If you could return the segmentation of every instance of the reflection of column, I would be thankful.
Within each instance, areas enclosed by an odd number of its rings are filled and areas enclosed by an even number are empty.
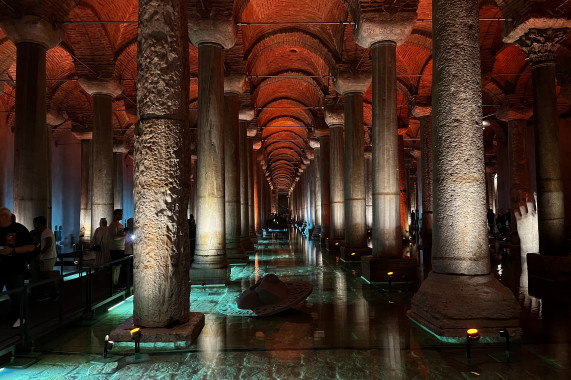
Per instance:
[[[232,47],[236,39],[234,35],[226,32],[234,28],[226,28],[229,22],[200,18],[197,14],[195,19],[190,17],[189,36],[193,44],[198,47],[198,56],[199,60],[198,97],[199,108],[198,113],[197,190],[196,245],[193,267],[192,280],[208,275],[217,283],[226,281],[228,262],[225,249],[225,210],[224,121],[224,80],[223,49]],[[207,269],[211,274],[199,271]]]
[[[138,237],[134,246],[134,298],[133,316],[135,325],[147,327],[165,327],[187,322],[189,318],[190,300],[189,272],[190,260],[187,215],[190,179],[190,132],[188,120],[189,82],[189,53],[186,12],[183,2],[178,0],[166,0],[160,12],[156,12],[156,3],[151,0],[140,0],[139,4],[138,47],[137,55],[138,135],[135,141],[134,195],[136,228]],[[164,37],[165,33],[169,36],[168,44]]]
[[[484,156],[482,125],[480,56],[479,41],[479,8],[477,0],[464,0],[452,2],[445,0],[433,0],[433,7],[433,110],[434,220],[432,258],[433,270],[412,299],[409,315],[428,329],[441,336],[465,336],[466,325],[478,326],[481,335],[497,335],[497,329],[502,327],[518,331],[519,306],[510,290],[499,283],[490,272],[490,259],[487,240]]]
[[[327,238],[332,236],[331,231],[330,200],[330,138],[328,134],[320,132],[320,163],[321,193],[321,199],[322,223],[321,236],[322,234],[321,242],[325,242]]]
[[[51,23],[42,20],[37,16],[27,15],[19,19],[4,20],[1,25],[3,30],[16,46],[16,95],[14,141],[14,189],[13,193],[14,209],[18,222],[28,227],[32,226],[34,217],[42,215],[51,220],[49,193],[50,189],[50,163],[48,145],[49,137],[46,125],[46,51],[52,47],[57,45],[63,36],[63,30],[54,27]]]
[[[333,248],[333,244],[339,245],[343,243],[345,233],[344,226],[344,205],[343,170],[344,166],[343,159],[344,142],[343,131],[344,116],[342,108],[327,108],[325,114],[325,121],[330,129],[330,225],[331,229],[328,248]]]
[[[112,99],[121,92],[120,84],[110,81],[99,81],[81,78],[79,82],[87,93],[91,94],[93,99],[94,119],[92,146],[97,148],[92,149],[92,222],[91,224],[93,231],[98,227],[100,218],[106,218],[110,222],[112,219],[114,207],[114,187],[113,189],[114,175],[113,138],[112,111]]]
[[[227,76],[224,81],[224,161],[225,207],[224,211],[225,219],[225,239],[227,260],[231,263],[247,262],[248,258],[243,247],[241,245],[241,213],[240,164],[240,146],[239,97],[245,88],[245,77],[243,76]]]
[[[516,42],[526,54],[532,66],[532,77],[534,101],[535,139],[538,210],[539,248],[541,254],[550,255],[567,255],[566,246],[563,185],[561,171],[556,87],[555,64],[555,53],[561,42],[567,37],[568,29],[530,29]]]
[[[345,243],[341,256],[346,260],[351,259],[358,259],[361,255],[370,254],[370,250],[367,246],[365,174],[364,149],[363,97],[363,93],[369,88],[371,81],[369,73],[360,76],[343,74],[336,76],[335,86],[337,91],[343,94],[344,100],[345,137],[344,152],[344,169],[343,173],[344,183],[344,209]]]

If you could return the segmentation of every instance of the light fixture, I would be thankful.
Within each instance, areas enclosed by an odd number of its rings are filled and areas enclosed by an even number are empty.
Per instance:
[[[482,122],[482,126],[485,127],[490,126],[490,122],[486,120],[483,120]]]
[[[135,355],[126,359],[127,363],[138,363],[145,362],[150,360],[149,354],[140,354],[140,345],[142,337],[142,330],[138,327],[137,327],[130,330],[131,338],[135,343]]]
[[[111,351],[114,345],[114,342],[110,340],[109,339],[109,335],[106,335],[105,337],[104,348],[103,357],[104,359],[108,359],[108,352]]]
[[[390,271],[386,273],[388,274],[387,275],[389,280],[389,292],[391,289],[392,285],[392,281],[394,274],[394,272]]]
[[[499,333],[500,337],[504,337],[506,340],[506,346],[505,350],[506,360],[508,363],[510,360],[510,336],[508,330],[505,328],[503,328],[499,330]]]
[[[466,343],[467,341],[466,352],[466,357],[469,362],[471,359],[471,353],[470,344],[472,341],[477,342],[480,338],[480,337],[478,329],[472,328],[471,328],[467,330]]]

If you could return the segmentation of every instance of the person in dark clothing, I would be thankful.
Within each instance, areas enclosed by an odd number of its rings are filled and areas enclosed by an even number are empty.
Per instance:
[[[26,269],[26,261],[29,254],[34,252],[35,246],[31,235],[27,228],[21,224],[13,222],[11,218],[12,214],[10,210],[3,207],[0,212],[0,289],[6,286],[7,290],[17,289],[24,285],[24,277]],[[11,315],[17,320],[13,325],[14,328],[20,327],[22,322],[20,318],[20,293],[10,293],[12,310]]]

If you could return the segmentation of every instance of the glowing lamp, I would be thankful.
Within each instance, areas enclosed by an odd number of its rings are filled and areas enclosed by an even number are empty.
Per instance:
[[[471,357],[470,342],[474,341],[474,342],[479,340],[480,338],[479,332],[476,328],[472,328],[467,330],[466,343],[467,341],[466,352],[466,357],[469,362],[471,359]]]
[[[351,256],[355,256],[355,254],[357,253],[353,252],[352,251]]]
[[[114,342],[110,340],[109,339],[109,335],[107,335],[105,336],[104,349],[103,358],[106,359],[108,358],[108,352],[113,348],[114,344]]]
[[[337,242],[334,244],[337,246],[340,244]]]

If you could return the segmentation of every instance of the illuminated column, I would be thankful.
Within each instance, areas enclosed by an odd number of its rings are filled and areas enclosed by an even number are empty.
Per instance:
[[[91,141],[92,135],[92,131],[80,133],[74,131],[72,126],[72,134],[81,141],[81,187],[80,210],[80,233],[83,233],[83,237],[80,242],[89,243],[91,239],[91,222],[91,183],[92,179],[91,170],[91,152],[92,146]]]
[[[245,149],[241,147],[239,113],[239,95],[244,92],[246,85],[245,76],[241,75],[226,77],[224,83],[224,143],[225,205],[225,232],[226,252],[227,258],[229,263],[243,263],[249,261],[245,251],[241,244],[241,192],[240,181],[241,183],[240,159],[241,151]]]
[[[204,18],[199,14],[189,20],[189,36],[193,45],[198,47],[198,102],[197,183],[196,247],[191,272],[192,281],[219,283],[226,283],[228,275],[228,263],[225,247],[225,174],[224,133],[224,65],[223,50],[231,48],[235,42],[235,27],[230,20],[220,20]]]
[[[320,131],[320,156],[319,167],[321,182],[321,211],[322,213],[321,218],[322,222],[321,231],[321,242],[324,243],[331,235],[331,231],[330,201],[330,138],[326,131]]]
[[[531,64],[534,101],[533,109],[534,113],[537,189],[537,208],[539,236],[539,252],[544,255],[567,255],[566,245],[563,182],[561,172],[559,136],[559,127],[557,109],[555,54],[557,49],[568,34],[568,28],[554,29],[536,29],[532,28],[523,34],[515,43],[523,50]]]
[[[254,115],[254,110],[251,108],[247,110],[241,108],[239,115],[240,124],[239,139],[240,169],[240,179],[241,231],[240,235],[241,246],[247,251],[254,251],[254,246],[250,237],[250,213],[249,200],[250,196],[248,191],[249,189],[249,167],[250,147],[247,135],[248,121],[253,119]]]
[[[123,209],[123,194],[124,190],[123,185],[124,180],[123,169],[123,158],[125,153],[128,153],[128,149],[124,147],[122,142],[114,145],[113,149],[114,165],[114,209]]]
[[[145,327],[168,327],[189,321],[190,297],[189,274],[190,259],[187,216],[190,182],[190,131],[188,119],[189,85],[189,51],[185,2],[177,0],[168,0],[162,4],[161,12],[156,12],[156,0],[140,0],[139,6],[137,65],[137,90],[138,122],[134,154],[134,219],[138,238],[134,245],[134,288],[133,311],[134,325]]]
[[[254,152],[252,148],[253,144],[253,138],[256,136],[257,130],[256,128],[248,128],[247,150],[248,166],[248,195],[249,217],[249,235],[252,243],[257,243],[256,226],[257,218],[255,210],[255,193],[254,182],[256,177],[255,162]]]
[[[322,203],[320,167],[320,159],[321,151],[319,141],[318,139],[310,139],[310,145],[314,150],[314,162],[313,166],[314,174],[314,187],[313,192],[315,199],[315,223],[313,232],[312,237],[311,235],[312,240],[320,240],[321,236],[322,220]]]
[[[112,104],[113,98],[120,94],[122,90],[119,84],[113,81],[103,81],[93,80],[86,78],[81,78],[79,82],[83,89],[92,96],[93,102],[94,121],[92,139],[92,146],[97,148],[92,150],[92,207],[91,220],[92,234],[99,225],[100,218],[107,218],[108,222],[111,223],[113,215],[115,195],[113,186],[115,173],[113,151],[113,141]]]
[[[14,141],[14,180],[13,187],[14,212],[18,222],[30,228],[33,226],[33,218],[42,215],[51,220],[50,182],[49,138],[46,120],[46,51],[59,43],[63,37],[64,31],[38,16],[26,15],[19,19],[4,19],[1,23],[2,29],[6,35],[16,46],[16,95]]]
[[[329,239],[327,242],[327,249],[332,250],[337,250],[344,242],[345,231],[344,228],[344,188],[343,173],[344,165],[343,161],[344,139],[343,135],[344,117],[343,108],[339,107],[327,107],[325,113],[325,121],[330,130],[330,213],[330,230]]]
[[[364,152],[365,162],[365,166],[366,184],[365,182],[366,190],[366,222],[367,230],[372,229],[372,223],[373,225],[372,216],[373,212],[372,203],[372,154],[371,147],[366,147]]]
[[[341,249],[341,257],[346,260],[359,260],[361,256],[370,254],[371,250],[367,245],[366,204],[364,146],[363,95],[371,85],[371,78],[369,73],[354,75],[343,73],[335,77],[335,89],[344,96],[345,141],[344,146],[344,168],[343,172],[344,184],[343,188],[344,198],[344,210],[345,244]]]
[[[433,171],[434,220],[432,258],[433,270],[424,281],[412,300],[409,316],[436,334],[443,336],[465,337],[467,326],[476,326],[484,336],[496,336],[499,327],[507,328],[513,335],[518,333],[519,306],[512,293],[490,274],[490,257],[488,247],[486,216],[484,153],[482,127],[480,53],[479,40],[479,8],[477,0],[465,0],[452,2],[444,0],[434,0],[433,4],[433,55],[434,59],[433,76]]]
[[[260,170],[257,158],[258,156],[258,151],[261,147],[261,141],[258,139],[252,138],[252,158],[251,160],[252,164],[253,190],[254,204],[254,208],[255,230],[257,237],[261,234],[261,230],[260,209],[261,208],[260,201],[260,189],[261,185],[260,180]]]

